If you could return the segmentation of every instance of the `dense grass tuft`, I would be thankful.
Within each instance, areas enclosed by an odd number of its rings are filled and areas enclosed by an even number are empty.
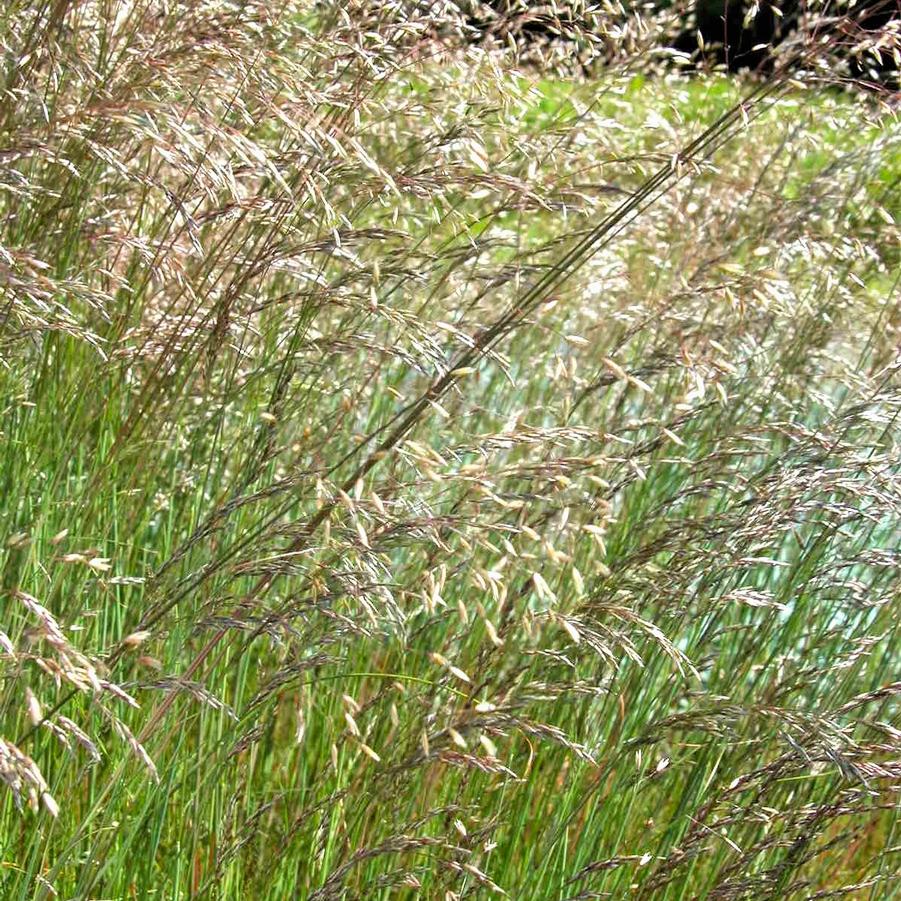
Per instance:
[[[901,769],[899,552],[901,128],[881,98],[840,93],[813,66],[751,82],[641,74],[633,58],[576,81],[513,66],[516,47],[464,47],[445,38],[464,26],[450,5],[229,2],[214,0],[11,0],[0,13],[3,101],[0,105],[0,627],[0,897],[7,898],[617,898],[897,898]]]

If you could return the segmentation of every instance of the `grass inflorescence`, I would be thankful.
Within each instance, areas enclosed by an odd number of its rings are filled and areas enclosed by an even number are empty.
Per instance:
[[[757,79],[689,78],[635,61],[652,31],[633,16],[610,25],[604,67],[576,78],[517,63],[517,46],[450,39],[468,28],[456,4],[14,0],[0,12],[0,480],[0,781],[0,894],[4,898],[712,898],[889,898],[898,896],[901,671],[898,664],[901,387],[898,230],[901,129],[886,97],[849,95],[811,56]]]

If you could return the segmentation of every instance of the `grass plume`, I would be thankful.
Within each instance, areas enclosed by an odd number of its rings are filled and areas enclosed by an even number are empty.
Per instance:
[[[490,34],[473,46],[459,4],[67,0],[14,0],[1,12],[0,197],[1,710],[0,887],[4,898],[187,898],[889,898],[898,895],[899,692],[899,246],[901,138],[891,96],[850,94],[806,44],[764,78],[686,77],[656,64],[673,16],[628,17],[599,6],[575,76],[553,41],[528,53]],[[892,23],[866,45],[890,55],[897,29]]]

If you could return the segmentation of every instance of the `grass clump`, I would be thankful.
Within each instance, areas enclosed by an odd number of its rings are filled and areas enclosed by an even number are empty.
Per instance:
[[[629,65],[577,83],[514,70],[501,49],[450,50],[434,40],[435,9],[365,18],[353,5],[19,1],[0,13],[4,102],[0,110],[0,451],[3,605],[0,878],[3,898],[596,898],[890,898],[897,894],[899,752],[898,665],[898,186],[901,133],[890,109],[779,74],[762,83],[636,77]]]

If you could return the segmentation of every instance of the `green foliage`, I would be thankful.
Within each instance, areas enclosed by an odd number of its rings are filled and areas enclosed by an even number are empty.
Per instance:
[[[436,42],[436,6],[400,17],[300,3],[12,2],[0,14],[5,104],[0,105],[0,629],[0,895],[4,898],[594,898],[897,897],[898,805],[899,328],[897,201],[901,135],[893,112],[816,84],[655,78],[614,67],[587,83],[514,70],[509,54]]]

